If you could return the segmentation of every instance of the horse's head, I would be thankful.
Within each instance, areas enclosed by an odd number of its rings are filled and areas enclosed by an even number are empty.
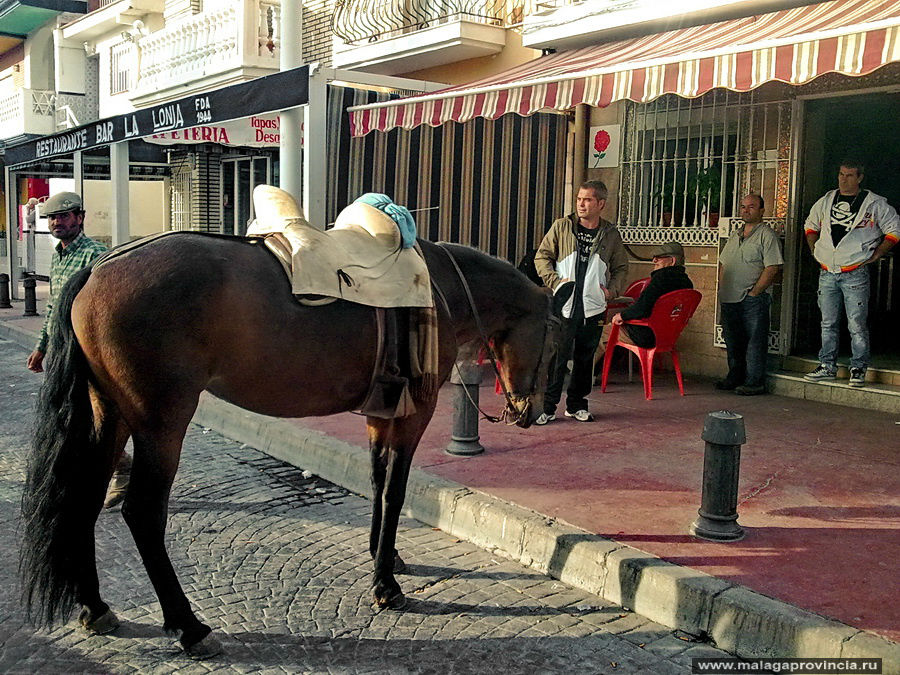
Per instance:
[[[507,393],[507,399],[503,417],[524,428],[528,428],[543,411],[543,400],[548,378],[548,371],[553,359],[559,335],[560,320],[552,305],[552,299],[549,291],[541,288],[541,298],[535,305],[534,311],[522,315],[502,334],[495,337],[495,345],[500,361],[500,374]]]

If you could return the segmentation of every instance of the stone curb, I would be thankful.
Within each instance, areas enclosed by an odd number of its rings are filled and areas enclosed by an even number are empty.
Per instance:
[[[741,657],[881,658],[883,675],[900,675],[900,645],[882,638],[689,568],[677,566],[641,551],[554,520],[540,514],[414,468],[410,472],[404,511],[411,517],[480,546],[499,551],[513,560],[630,609],[656,622],[694,635],[710,637],[719,648]],[[280,419],[252,413],[204,393],[193,421],[371,499],[368,450]],[[37,339],[33,332],[0,321],[0,336],[30,350]]]
[[[0,338],[9,340],[28,350],[30,353],[37,341],[37,335],[29,330],[21,328],[5,321],[0,321]]]
[[[511,559],[639,613],[649,619],[693,635],[711,637],[716,646],[741,657],[882,658],[884,674],[900,675],[900,645],[690,568],[677,566],[641,551],[554,520],[529,510],[414,468],[410,472],[405,507],[406,515],[477,545],[500,552]],[[280,419],[254,414],[205,394],[193,421],[370,498],[368,450]]]

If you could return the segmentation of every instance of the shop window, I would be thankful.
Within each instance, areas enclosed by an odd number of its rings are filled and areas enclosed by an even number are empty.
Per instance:
[[[113,95],[128,91],[130,87],[131,77],[131,73],[132,51],[130,42],[122,42],[111,47],[110,68],[110,94]]]

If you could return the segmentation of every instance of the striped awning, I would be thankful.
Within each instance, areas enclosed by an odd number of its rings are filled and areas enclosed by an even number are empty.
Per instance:
[[[643,103],[669,93],[692,99],[716,87],[745,92],[772,80],[800,85],[828,72],[860,76],[900,59],[900,0],[836,0],[762,15],[691,27],[544,56],[506,71],[469,84],[451,87],[431,94],[350,108],[352,134],[360,137],[374,130],[411,129],[423,124],[437,126],[449,121],[463,122],[478,117],[494,119],[511,111],[526,116],[541,110],[567,110],[580,103],[603,107],[623,98]]]

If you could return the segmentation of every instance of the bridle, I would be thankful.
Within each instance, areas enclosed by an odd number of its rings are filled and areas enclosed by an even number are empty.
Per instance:
[[[543,366],[547,348],[548,337],[561,320],[552,313],[552,298],[548,296],[547,318],[545,322],[541,353],[531,377],[531,388],[527,394],[510,393],[500,372],[495,351],[485,332],[468,283],[451,251],[440,243],[437,243],[438,248],[445,252],[453,265],[464,291],[476,325],[484,351],[489,358],[505,399],[506,405],[500,416],[487,415],[473,400],[472,403],[486,420],[494,423],[504,421],[509,425],[516,425],[529,416],[531,405],[531,400],[537,389],[539,374]],[[446,298],[440,288],[432,279],[433,287],[443,303],[451,320],[452,316]],[[525,403],[519,408],[514,404],[524,399]],[[469,395],[465,386],[464,391]]]

